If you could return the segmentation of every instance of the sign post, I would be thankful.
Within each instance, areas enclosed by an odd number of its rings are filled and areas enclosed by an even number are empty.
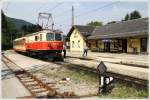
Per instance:
[[[99,89],[98,93],[105,93],[106,92],[106,88],[107,82],[106,84],[107,79],[106,81],[106,75],[105,74],[107,70],[107,68],[103,62],[104,61],[101,61],[97,68],[99,76]],[[101,79],[102,77],[103,79],[103,86],[101,80]],[[101,84],[102,86],[101,88]]]

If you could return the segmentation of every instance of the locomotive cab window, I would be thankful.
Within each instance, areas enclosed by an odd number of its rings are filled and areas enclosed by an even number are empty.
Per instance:
[[[55,40],[57,41],[61,41],[62,39],[62,35],[60,33],[56,33],[55,36]]]
[[[54,39],[54,34],[52,33],[47,33],[46,36],[47,41],[53,41]]]

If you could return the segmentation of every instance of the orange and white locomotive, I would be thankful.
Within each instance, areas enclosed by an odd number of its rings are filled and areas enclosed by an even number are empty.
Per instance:
[[[57,30],[53,31],[47,30],[42,30],[44,31],[35,32],[37,33],[28,34],[23,37],[16,39],[13,41],[13,49],[16,51],[20,52],[24,52],[30,55],[30,56],[34,55],[32,56],[37,56],[42,58],[47,57],[45,58],[50,57],[61,57],[61,53],[63,49],[63,34],[62,32]]]

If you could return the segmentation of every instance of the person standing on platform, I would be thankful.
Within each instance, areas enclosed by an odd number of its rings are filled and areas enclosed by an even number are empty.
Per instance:
[[[88,52],[88,48],[85,44],[84,48],[83,52],[84,50],[83,55],[84,56],[85,55],[86,57]]]
[[[64,44],[63,46],[64,58],[66,58],[66,46]]]

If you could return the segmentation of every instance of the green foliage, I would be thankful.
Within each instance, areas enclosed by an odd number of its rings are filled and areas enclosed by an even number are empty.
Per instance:
[[[23,25],[21,28],[24,35],[35,32],[43,30],[41,29],[43,28],[39,25]]]
[[[1,11],[2,21],[2,48],[3,50],[12,48],[12,40],[15,38],[16,34],[14,34],[18,31],[17,30],[15,26],[12,22],[8,21],[6,16],[4,15],[3,11]]]
[[[86,25],[95,26],[102,26],[104,24],[102,22],[96,21],[92,21]]]
[[[126,21],[130,19],[130,17],[128,13],[127,13],[124,20]]]
[[[22,32],[22,26],[24,25],[28,26],[29,25],[34,25],[32,23],[19,19],[7,17],[7,19],[8,21],[13,23],[15,25],[18,32]]]
[[[141,12],[134,10],[136,11],[131,12],[130,14],[126,14],[126,15],[123,21],[132,20],[133,19],[137,19],[142,17],[140,13]]]
[[[1,10],[2,22],[2,49],[4,50],[13,48],[12,47],[12,40],[14,40],[16,38],[22,37],[22,36],[30,33],[35,32],[42,30],[41,26],[39,25],[35,25],[30,23],[23,20],[12,18],[5,16],[4,12],[2,11]]]
[[[115,98],[119,99],[124,98],[131,98],[129,99],[133,98],[131,99],[135,98],[133,99],[137,98],[139,99],[140,98],[148,98],[148,90],[144,89],[143,90],[139,89],[137,89],[133,86],[127,86],[126,84],[122,83],[116,83],[114,87],[110,93],[104,94],[100,94],[99,97],[102,98]]]
[[[134,11],[130,14],[130,20],[135,19],[141,18],[141,14],[137,11],[136,10]]]
[[[1,11],[2,21],[2,33],[7,31],[7,26],[8,28],[6,17],[3,12],[4,11]]]

